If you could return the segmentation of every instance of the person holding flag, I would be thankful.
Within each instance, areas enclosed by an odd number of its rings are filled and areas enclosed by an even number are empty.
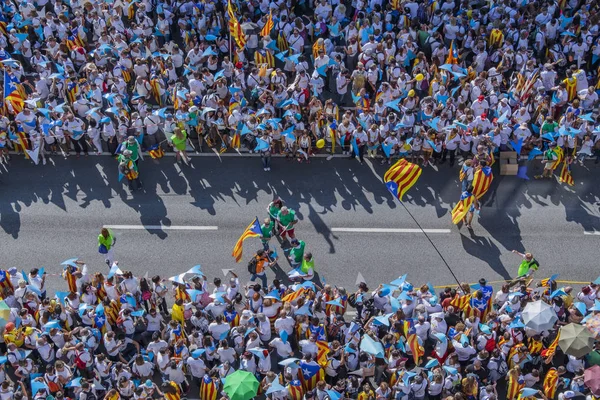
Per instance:
[[[541,161],[543,163],[544,167],[543,173],[540,175],[536,175],[534,179],[542,179],[546,178],[551,179],[555,168],[562,160],[562,149],[558,148],[555,142],[549,143],[549,148],[543,153],[543,157]]]

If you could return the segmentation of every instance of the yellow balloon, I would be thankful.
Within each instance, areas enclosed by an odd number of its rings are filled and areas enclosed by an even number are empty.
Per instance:
[[[422,81],[424,79],[424,75],[420,73],[416,75],[415,78],[418,82]]]
[[[319,149],[323,148],[325,145],[325,140],[323,139],[319,139],[316,143],[316,147]]]

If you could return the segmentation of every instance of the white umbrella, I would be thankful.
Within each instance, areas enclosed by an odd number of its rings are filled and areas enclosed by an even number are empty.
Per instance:
[[[523,321],[526,327],[538,332],[552,329],[558,319],[556,314],[552,306],[540,300],[527,304],[522,314]]]

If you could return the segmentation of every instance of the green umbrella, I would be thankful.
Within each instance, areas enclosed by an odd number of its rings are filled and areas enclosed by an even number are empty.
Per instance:
[[[576,357],[583,357],[593,350],[594,346],[594,338],[586,327],[574,323],[570,323],[560,329],[560,333],[559,346],[565,354],[572,355]]]
[[[249,400],[255,397],[258,391],[259,383],[255,376],[249,372],[241,370],[237,370],[226,378],[223,390],[225,391],[231,400]]]

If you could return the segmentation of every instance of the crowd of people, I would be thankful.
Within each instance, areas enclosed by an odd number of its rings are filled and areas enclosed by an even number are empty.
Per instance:
[[[430,283],[414,286],[406,274],[372,288],[364,280],[351,289],[324,283],[324,277],[316,278],[315,260],[297,234],[295,213],[278,199],[270,203],[260,236],[262,248],[246,259],[251,280],[242,282],[240,269],[225,270],[225,277],[208,278],[200,265],[169,278],[143,275],[120,269],[114,253],[115,237],[103,228],[97,243],[110,268],[93,273],[83,259],[68,259],[61,266],[66,288],[46,288],[46,270],[34,268],[27,273],[16,269],[0,270],[2,333],[0,364],[0,399],[164,399],[199,398],[203,400],[266,398],[279,400],[400,399],[431,400],[570,399],[580,395],[591,400],[600,397],[600,341],[596,340],[600,323],[600,279],[580,288],[558,286],[557,275],[534,281],[533,274],[544,275],[532,254],[515,252],[522,259],[515,279],[496,290],[483,279],[473,286],[466,283],[436,291]],[[241,369],[257,377],[258,390],[243,396],[227,390],[228,377]],[[273,268],[287,269],[286,259],[291,266],[288,280],[269,277]],[[577,334],[578,348],[569,344],[566,329],[574,326],[583,330]]]
[[[37,163],[57,154],[121,153],[120,173],[141,188],[137,162],[144,152],[157,159],[172,147],[179,161],[190,162],[185,151],[248,151],[261,153],[265,172],[271,170],[270,155],[282,153],[306,163],[315,152],[340,153],[363,160],[365,155],[390,163],[393,158],[405,157],[424,165],[470,159],[477,153],[516,150],[523,155],[540,154],[553,143],[564,151],[569,163],[593,156],[600,160],[599,132],[595,126],[600,48],[597,43],[600,26],[596,1],[504,1],[496,2],[351,0],[177,2],[166,0],[41,2],[4,2],[0,22],[0,63],[4,71],[4,104],[0,127],[0,145],[6,162],[9,148],[20,151]]]

